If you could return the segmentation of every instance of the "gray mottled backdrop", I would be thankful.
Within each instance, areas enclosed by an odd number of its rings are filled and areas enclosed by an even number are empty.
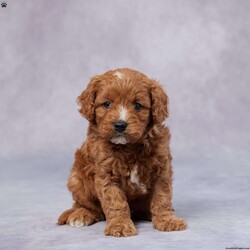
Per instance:
[[[159,80],[166,90],[170,99],[170,117],[167,122],[172,132],[171,144],[175,160],[185,167],[185,160],[191,165],[196,165],[192,172],[206,170],[209,162],[216,162],[225,169],[215,169],[210,176],[215,176],[226,170],[226,165],[231,165],[232,175],[238,171],[239,164],[246,166],[242,175],[249,175],[250,147],[250,112],[250,0],[214,0],[210,1],[186,0],[78,0],[71,1],[61,0],[18,0],[7,0],[7,8],[0,8],[0,152],[2,176],[10,176],[15,172],[21,172],[24,168],[18,164],[28,159],[36,159],[39,165],[38,159],[54,159],[53,165],[47,160],[46,164],[40,163],[39,172],[51,164],[55,172],[64,169],[69,169],[75,148],[81,144],[86,134],[87,122],[77,112],[76,98],[86,86],[93,75],[102,73],[108,70],[123,67],[133,68]],[[176,170],[180,181],[182,171]],[[66,183],[66,173],[60,180]],[[198,181],[194,178],[186,186]],[[69,196],[64,189],[61,196]],[[7,179],[5,189],[9,190]]]

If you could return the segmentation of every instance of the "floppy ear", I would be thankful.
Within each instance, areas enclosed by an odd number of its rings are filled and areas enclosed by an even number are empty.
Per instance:
[[[89,122],[94,123],[95,119],[95,110],[94,105],[97,89],[97,83],[99,82],[99,78],[97,77],[93,77],[87,87],[82,93],[81,95],[77,97],[77,102],[80,107],[80,109],[78,110],[82,116],[86,118]]]
[[[157,81],[153,80],[152,81],[151,94],[151,98],[152,104],[151,109],[153,121],[155,123],[160,123],[164,121],[168,116],[169,115],[168,108],[168,97],[161,85],[159,85]]]

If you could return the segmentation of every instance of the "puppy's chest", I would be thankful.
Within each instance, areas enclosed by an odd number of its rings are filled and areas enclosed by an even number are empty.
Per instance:
[[[137,163],[134,164],[129,166],[128,167],[124,177],[121,178],[121,183],[124,190],[127,194],[129,196],[137,195],[142,194],[146,194],[150,191],[152,182],[151,174],[151,170],[149,166],[145,166],[145,164]]]

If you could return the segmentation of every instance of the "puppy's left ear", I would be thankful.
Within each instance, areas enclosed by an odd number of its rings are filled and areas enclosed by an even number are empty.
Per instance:
[[[81,95],[77,97],[77,102],[80,107],[79,111],[81,115],[85,117],[89,122],[94,123],[95,121],[95,111],[94,104],[98,85],[99,81],[99,79],[96,75],[96,77],[93,77],[87,87],[81,94]]]
[[[151,100],[152,104],[151,109],[153,121],[155,123],[161,123],[169,116],[168,107],[168,97],[166,93],[162,87],[157,81],[153,80],[152,79],[151,92]]]

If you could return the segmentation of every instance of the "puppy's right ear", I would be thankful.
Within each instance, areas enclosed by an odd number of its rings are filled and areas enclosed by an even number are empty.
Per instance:
[[[94,104],[97,90],[98,84],[100,81],[100,79],[96,76],[97,77],[93,77],[87,87],[77,99],[77,102],[80,107],[80,109],[78,110],[82,116],[86,118],[89,122],[94,123],[95,119],[95,111]]]

